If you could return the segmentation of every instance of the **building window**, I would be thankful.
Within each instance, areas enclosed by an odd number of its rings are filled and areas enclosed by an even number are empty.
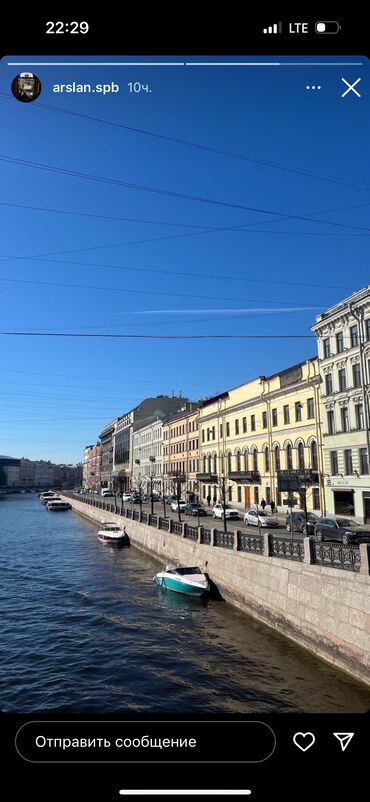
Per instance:
[[[364,424],[363,405],[361,404],[357,404],[356,406],[355,404],[356,424],[356,428],[358,429],[362,429],[364,428]]]
[[[244,470],[247,471],[248,471],[248,451],[245,451],[244,454]]]
[[[206,457],[203,457],[203,471],[205,474],[207,470],[206,465]]]
[[[258,505],[259,501],[259,490],[258,486],[255,486],[254,489],[254,504],[257,505]]]
[[[359,452],[360,458],[360,474],[362,475],[367,474],[365,475],[369,474],[368,454],[366,448],[361,448]]]
[[[345,452],[344,453],[345,475],[352,475],[353,473],[352,453],[352,449],[347,449],[343,451]]]
[[[327,418],[328,434],[334,434],[335,430],[334,419],[334,411],[330,409],[327,413]]]
[[[222,439],[223,435],[223,427],[221,422],[220,427],[220,439]]]
[[[295,402],[295,421],[297,422],[302,420],[302,406],[301,402],[297,401],[299,402]]]
[[[332,379],[332,375],[333,374],[329,373],[325,375],[325,389],[326,395],[328,395],[332,394],[333,390]]]
[[[203,429],[202,431],[202,443],[204,443],[205,439],[205,433]]]
[[[267,428],[267,413],[268,412],[264,411],[262,413],[262,426],[263,428]]]
[[[235,421],[235,434],[238,435],[239,433],[239,421],[237,418]]]
[[[316,441],[312,441],[311,446],[311,469],[314,470],[318,470],[318,458],[317,445]]]
[[[287,470],[291,470],[293,469],[292,456],[292,448],[289,442],[286,448],[286,460]]]
[[[269,486],[266,486],[265,491],[266,498],[265,499],[267,504],[269,505],[271,502],[271,490]]]
[[[348,411],[348,407],[342,407],[341,410],[341,428],[342,432],[348,432],[349,430],[349,422]]]
[[[330,458],[331,474],[334,475],[338,475],[338,458],[337,451],[331,451],[330,454]]]
[[[349,330],[350,332],[350,341],[351,347],[355,347],[359,345],[359,337],[358,324],[351,326]]]
[[[361,374],[360,363],[355,363],[352,368],[353,380],[353,387],[359,388],[361,385]],[[370,317],[369,320],[370,322]]]
[[[315,486],[312,490],[312,506],[314,510],[319,510],[320,508],[320,499],[319,488]]]
[[[304,447],[302,442],[301,441],[298,445],[298,468],[302,470],[304,470],[305,466],[304,453]]]
[[[283,408],[283,414],[284,424],[289,424],[290,422],[290,416],[289,409],[289,405],[284,405]]]
[[[269,451],[268,447],[266,446],[264,450],[264,458],[265,468],[265,472],[268,472],[270,468]]]
[[[323,354],[324,358],[330,357],[330,340],[331,339],[327,338],[323,340]]]
[[[226,437],[229,437],[230,435],[230,425],[228,421],[226,424]]]
[[[253,451],[253,471],[256,472],[258,471],[258,455],[256,447]]]
[[[228,453],[227,458],[227,467],[228,475],[232,470],[232,457],[231,453]]]
[[[272,426],[277,426],[278,424],[277,409],[275,408],[273,409],[272,410]]]
[[[241,470],[241,456],[240,452],[237,452],[236,457],[236,468],[237,472],[240,472]]]
[[[365,323],[365,330],[366,340],[370,341],[370,318],[368,318],[364,321]]]
[[[238,486],[237,489],[237,501],[240,503],[242,500],[242,490],[241,486]]]
[[[276,445],[274,450],[275,462],[275,470],[278,471],[280,470],[280,450],[278,445]]]
[[[336,335],[336,343],[337,353],[339,353],[343,352],[344,348],[343,332],[338,332]]]
[[[209,456],[208,459],[208,472],[211,473],[212,473],[212,467],[211,456]]]
[[[251,431],[255,431],[256,428],[255,423],[255,415],[251,415]]]
[[[243,433],[246,433],[247,431],[247,418],[245,417],[243,417],[242,421]]]
[[[213,470],[214,474],[217,474],[217,457],[215,454],[213,457]]]
[[[307,418],[310,419],[314,418],[314,400],[313,398],[309,398],[308,400],[307,398]]]
[[[343,392],[346,388],[346,377],[345,368],[342,368],[338,370],[338,374],[339,390]]]

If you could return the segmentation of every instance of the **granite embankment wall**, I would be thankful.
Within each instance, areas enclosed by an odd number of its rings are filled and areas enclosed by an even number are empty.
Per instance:
[[[322,658],[370,685],[370,578],[368,570],[368,553],[366,545],[360,547],[366,566],[361,568],[362,573],[268,556],[205,544],[184,537],[184,526],[182,535],[173,533],[90,506],[74,498],[68,498],[74,510],[92,521],[114,520],[125,525],[132,544],[164,562],[187,565],[199,565],[208,562],[207,571],[225,600],[272,627]],[[305,555],[310,544],[305,538]]]

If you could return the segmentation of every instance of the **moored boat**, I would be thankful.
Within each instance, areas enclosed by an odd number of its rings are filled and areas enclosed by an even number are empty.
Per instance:
[[[52,499],[48,501],[47,500],[46,505],[45,505],[48,511],[64,511],[72,509],[72,505],[67,502],[62,501],[64,500],[55,499],[57,500]]]
[[[210,585],[208,578],[199,567],[181,567],[173,568],[167,566],[154,577],[154,581],[162,588],[171,590],[178,593],[195,596],[200,596],[209,591]]]
[[[114,522],[105,522],[99,531],[97,536],[99,541],[107,545],[118,546],[122,546],[129,545],[129,539],[124,527],[122,528]]]

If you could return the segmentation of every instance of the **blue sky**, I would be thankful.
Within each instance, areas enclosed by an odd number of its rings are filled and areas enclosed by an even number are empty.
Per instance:
[[[189,340],[1,337],[0,453],[65,462],[80,461],[85,444],[95,442],[104,423],[132,407],[147,395],[177,392],[194,399],[218,392],[262,374],[270,374],[316,354],[316,341],[304,338],[317,313],[369,282],[370,118],[367,100],[368,65],[325,66],[239,67],[14,67],[2,61],[0,73],[0,106],[4,123],[0,131],[1,176],[0,331],[114,333],[156,335],[298,335],[286,340],[193,339]],[[29,104],[17,102],[10,93],[11,80],[19,71],[32,71],[42,80],[41,98]],[[55,94],[53,84],[117,82],[121,91],[113,94]],[[20,160],[95,176],[95,180],[28,166]],[[360,75],[359,98],[352,92],[342,99],[344,77],[353,83]],[[128,81],[150,84],[150,93],[129,94]],[[200,149],[165,137],[205,146]],[[156,138],[121,126],[158,134]],[[148,188],[130,188],[114,181]]]

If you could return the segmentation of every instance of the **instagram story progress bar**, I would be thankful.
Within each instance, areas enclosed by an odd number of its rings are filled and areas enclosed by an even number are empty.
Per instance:
[[[238,796],[238,797],[251,795],[251,789],[234,789],[230,790],[216,789],[164,789],[146,789],[136,790],[120,790],[119,794],[123,796]]]

